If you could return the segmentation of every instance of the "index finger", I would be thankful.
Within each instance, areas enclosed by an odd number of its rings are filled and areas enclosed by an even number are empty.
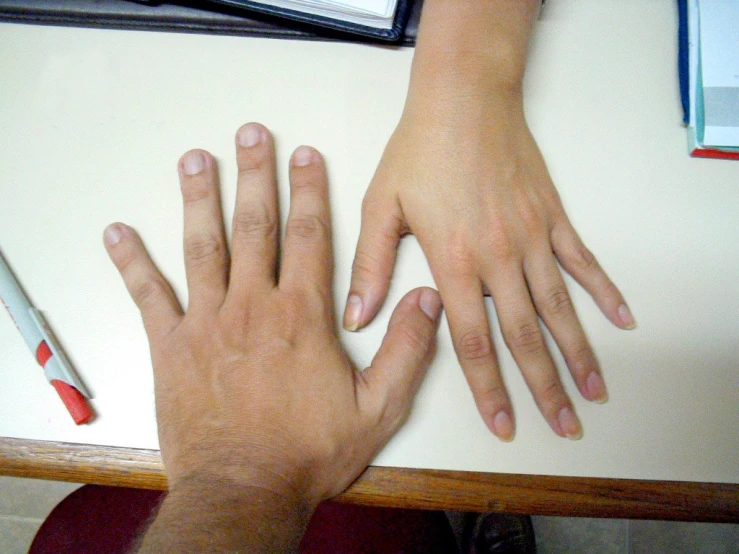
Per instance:
[[[554,253],[564,269],[591,295],[601,310],[611,322],[623,329],[635,329],[636,322],[622,294],[603,269],[594,255],[585,245],[568,219],[565,217],[552,228],[551,237]]]

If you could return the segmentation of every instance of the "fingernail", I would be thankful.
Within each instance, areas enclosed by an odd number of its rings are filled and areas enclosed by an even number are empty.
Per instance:
[[[428,289],[426,289],[421,292],[419,303],[421,310],[431,319],[436,321],[441,311],[441,301],[438,294]]]
[[[344,319],[344,326],[347,331],[356,331],[359,325],[359,321],[361,316],[363,304],[361,297],[357,295],[353,294],[348,297]]]
[[[105,229],[104,234],[104,239],[105,243],[109,246],[113,246],[119,243],[121,239],[122,233],[119,225],[115,224],[111,224]]]
[[[187,175],[195,175],[201,172],[205,166],[205,156],[200,152],[195,151],[187,153],[183,160],[183,172]]]
[[[314,153],[313,149],[307,146],[301,146],[293,153],[293,165],[300,167],[306,166],[313,162],[314,158]]]
[[[608,396],[604,381],[600,375],[595,371],[592,371],[586,380],[586,386],[590,399],[594,402],[601,404],[605,403],[608,399]]]
[[[579,421],[573,410],[569,406],[561,409],[558,415],[558,421],[561,428],[566,437],[571,440],[579,440],[582,436],[582,429]]]
[[[634,318],[631,312],[626,304],[622,304],[618,309],[618,315],[621,320],[624,327],[629,330],[636,328],[636,323]]]
[[[251,147],[256,145],[262,141],[262,135],[261,128],[254,124],[248,124],[239,130],[237,139],[240,146],[245,147]]]
[[[496,436],[503,441],[508,442],[512,441],[514,437],[515,429],[512,418],[510,416],[505,410],[500,410],[495,416],[493,420],[493,431]]]

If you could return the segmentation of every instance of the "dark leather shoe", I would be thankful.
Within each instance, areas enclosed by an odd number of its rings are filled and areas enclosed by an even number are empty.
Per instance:
[[[468,554],[536,554],[536,546],[532,522],[529,516],[492,513],[475,514],[470,533]]]

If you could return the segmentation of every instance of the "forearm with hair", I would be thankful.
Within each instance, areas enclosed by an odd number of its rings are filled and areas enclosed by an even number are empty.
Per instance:
[[[271,490],[260,486],[246,486],[226,480],[208,479],[192,479],[181,483],[168,493],[151,525],[140,542],[139,553],[237,552],[254,553],[297,552],[298,545],[313,511],[300,495],[293,492]]]

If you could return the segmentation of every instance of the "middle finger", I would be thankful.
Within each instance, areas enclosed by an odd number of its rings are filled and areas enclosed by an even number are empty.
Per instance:
[[[232,224],[232,263],[229,296],[243,297],[252,291],[262,294],[264,287],[274,287],[276,282],[276,264],[278,245],[279,219],[274,146],[272,136],[265,127],[256,123],[250,123],[240,128],[236,136],[236,147],[238,175],[236,201]]]

